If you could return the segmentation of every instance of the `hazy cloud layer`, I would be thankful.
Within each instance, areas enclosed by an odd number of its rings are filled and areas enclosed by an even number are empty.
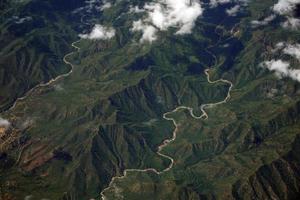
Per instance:
[[[115,36],[115,29],[110,27],[106,27],[102,25],[98,24],[96,24],[93,28],[91,32],[87,34],[81,34],[78,36],[84,39],[101,40],[106,40],[110,39]]]
[[[157,39],[157,35],[156,35],[158,31],[166,31],[168,28],[173,27],[177,28],[176,34],[187,34],[191,32],[198,17],[202,15],[203,10],[198,0],[162,0],[158,0],[150,3],[146,3],[142,9],[135,8],[131,11],[138,12],[146,11],[147,17],[134,22],[133,21],[133,26],[132,31],[142,31],[143,35],[141,39],[142,42],[147,41],[151,42]]]

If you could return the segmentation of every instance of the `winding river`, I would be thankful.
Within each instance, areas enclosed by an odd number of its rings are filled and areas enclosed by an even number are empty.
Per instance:
[[[161,171],[159,171],[153,168],[141,169],[125,169],[123,175],[121,176],[117,176],[113,177],[109,184],[107,188],[104,189],[101,193],[102,200],[107,200],[104,193],[112,187],[114,186],[114,181],[117,179],[124,179],[127,175],[128,172],[152,172],[158,174],[158,175],[166,172],[170,170],[171,170],[174,165],[174,159],[171,157],[167,155],[162,153],[162,150],[171,143],[176,140],[178,129],[178,125],[175,120],[174,118],[168,117],[166,116],[172,113],[176,112],[180,110],[188,110],[191,116],[195,119],[208,119],[208,115],[206,111],[205,112],[205,108],[209,108],[215,106],[223,104],[229,101],[231,97],[231,92],[233,87],[233,83],[231,81],[223,79],[220,79],[213,81],[210,78],[209,69],[205,69],[205,73],[207,77],[207,81],[211,84],[213,84],[221,82],[228,84],[230,86],[228,90],[227,95],[225,99],[219,102],[214,103],[202,104],[200,108],[202,113],[200,116],[196,116],[193,111],[193,108],[185,106],[180,106],[169,112],[163,114],[163,117],[165,120],[172,121],[175,127],[172,138],[164,140],[160,146],[158,148],[157,154],[165,158],[170,160],[170,165],[166,168]]]
[[[71,70],[68,72],[64,74],[58,76],[52,79],[45,83],[41,83],[35,86],[27,92],[26,92],[24,96],[19,98],[15,100],[14,104],[9,108],[5,111],[10,111],[14,109],[19,101],[21,101],[25,99],[36,89],[42,87],[48,86],[62,78],[69,76],[73,71],[74,67],[74,66],[71,62],[67,61],[67,57],[68,57],[74,54],[80,50],[81,49],[77,46],[76,45],[81,39],[72,43],[71,46],[77,50],[65,55],[63,58],[64,63],[71,66]]]
[[[157,154],[160,156],[170,160],[170,165],[166,168],[161,171],[153,168],[141,169],[125,169],[122,176],[117,176],[113,177],[109,184],[107,188],[106,188],[101,192],[101,196],[102,200],[106,200],[105,194],[103,194],[113,186],[116,179],[122,179],[126,177],[128,172],[152,172],[157,174],[161,174],[171,170],[174,164],[174,159],[167,155],[162,153],[162,150],[171,143],[176,140],[178,129],[178,125],[174,118],[168,117],[167,116],[172,113],[176,112],[180,110],[188,110],[191,116],[195,119],[208,119],[208,115],[205,109],[210,107],[219,105],[228,102],[231,97],[231,93],[233,86],[233,84],[230,80],[220,79],[213,81],[210,78],[209,69],[205,69],[205,73],[207,77],[207,81],[211,84],[222,82],[230,85],[225,99],[219,102],[214,103],[210,103],[201,105],[200,109],[202,113],[200,116],[196,116],[193,111],[193,108],[185,106],[180,106],[169,112],[163,114],[163,117],[165,120],[172,121],[175,127],[172,138],[167,139],[166,138],[158,148]],[[36,88],[48,86],[62,78],[69,76],[73,72],[74,68],[73,64],[67,60],[68,57],[74,54],[81,49],[76,45],[81,39],[76,41],[71,44],[76,50],[72,52],[65,55],[63,59],[64,63],[71,66],[71,70],[68,72],[50,80],[46,83],[41,83],[37,85],[31,89],[27,92],[26,92],[24,96],[17,99],[14,103],[7,111],[10,111],[14,109],[19,101],[26,99]]]
[[[211,84],[215,84],[221,82],[229,85],[230,86],[228,90],[227,95],[224,100],[215,103],[211,103],[203,104],[201,105],[200,109],[202,113],[200,116],[196,116],[193,111],[193,108],[185,106],[180,106],[169,112],[163,114],[163,118],[166,120],[174,122],[173,123],[175,128],[173,132],[172,138],[166,139],[162,142],[162,143],[158,148],[157,154],[165,158],[170,160],[170,165],[166,168],[161,171],[157,171],[159,170],[153,168],[141,169],[125,169],[122,176],[117,176],[113,177],[108,186],[108,187],[101,191],[101,199],[103,200],[107,200],[107,199],[104,193],[112,187],[114,186],[114,181],[117,179],[124,179],[127,175],[128,172],[152,172],[159,175],[166,172],[170,171],[174,165],[174,159],[171,157],[167,155],[162,153],[162,150],[171,143],[176,140],[178,129],[179,129],[175,119],[167,116],[168,115],[172,113],[176,112],[180,110],[188,110],[191,116],[195,119],[199,120],[204,119],[202,120],[208,119],[209,116],[205,110],[207,108],[211,108],[211,107],[227,103],[230,100],[231,96],[231,92],[234,86],[234,85],[231,81],[223,79],[214,80],[214,81],[210,79],[209,68],[204,71],[207,77],[207,81]],[[205,49],[207,50],[211,47],[216,46],[220,43],[221,39],[221,37],[220,37],[218,42]],[[214,59],[216,64],[217,60],[216,56],[212,53],[210,51],[206,51],[211,54]],[[230,33],[231,32],[235,29],[234,28],[238,26],[238,24],[237,24],[231,29]],[[226,39],[228,40],[231,38],[236,37],[232,34],[231,33],[232,36]],[[218,27],[216,27],[215,31],[216,33],[216,31]]]

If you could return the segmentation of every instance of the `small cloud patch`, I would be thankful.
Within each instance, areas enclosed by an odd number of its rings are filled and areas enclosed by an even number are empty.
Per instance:
[[[240,11],[241,10],[241,6],[240,5],[236,5],[228,9],[226,9],[226,13],[230,16],[237,16],[237,15]]]
[[[292,79],[297,81],[300,82],[300,69],[295,69],[291,68],[290,63],[289,61],[284,61],[280,59],[274,60],[276,59],[273,59],[269,61],[264,61],[261,65],[262,67],[274,72],[279,78],[286,77],[292,78]],[[278,42],[275,48],[272,52],[275,53],[279,51],[282,54],[288,55],[300,61],[300,44],[289,44],[284,42],[280,42],[279,44]]]
[[[6,129],[10,127],[11,124],[8,120],[1,117],[0,118],[0,129],[1,127]]]
[[[98,24],[96,24],[93,28],[91,32],[87,34],[81,34],[78,36],[84,39],[99,40],[107,40],[113,38],[115,35],[115,29],[110,27],[106,27],[102,25]]]
[[[253,28],[259,27],[261,26],[265,26],[272,22],[276,17],[277,16],[273,14],[269,16],[264,18],[265,19],[259,20],[255,20],[251,21],[251,24]]]

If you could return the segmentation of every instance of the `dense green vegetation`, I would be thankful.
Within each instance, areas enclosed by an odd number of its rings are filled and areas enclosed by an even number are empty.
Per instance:
[[[81,199],[100,198],[101,191],[107,187],[113,177],[122,175],[125,169],[155,168],[159,171],[169,166],[170,162],[156,153],[163,140],[171,137],[174,130],[173,124],[163,118],[163,114],[181,105],[192,107],[199,116],[201,104],[222,101],[227,95],[229,84],[221,83],[209,84],[203,70],[210,67],[211,80],[223,78],[233,82],[234,86],[229,103],[207,109],[209,119],[196,121],[185,109],[171,114],[179,126],[176,140],[162,151],[176,160],[174,166],[170,171],[160,175],[150,172],[130,172],[125,178],[116,180],[115,185],[104,192],[108,199],[268,199],[275,197],[282,199],[295,199],[299,196],[300,178],[298,170],[300,166],[299,150],[300,84],[287,78],[279,79],[271,73],[261,68],[259,64],[270,56],[270,48],[280,41],[298,41],[300,32],[282,29],[279,23],[258,29],[250,29],[250,20],[264,16],[275,1],[264,1],[252,0],[244,15],[229,18],[217,8],[205,13],[197,22],[192,34],[184,36],[173,35],[173,30],[159,34],[160,39],[151,44],[141,44],[137,42],[140,34],[129,31],[134,14],[124,14],[122,18],[116,18],[128,8],[128,3],[122,0],[100,14],[90,13],[85,19],[89,22],[111,24],[117,29],[116,37],[109,40],[81,40],[75,44],[81,49],[66,59],[75,65],[72,74],[47,86],[35,88],[25,99],[19,101],[14,108],[1,114],[13,124],[6,137],[1,137],[0,172],[0,199],[23,199],[30,196],[34,199]],[[35,85],[67,72],[71,68],[61,60],[72,48],[70,43],[76,40],[76,31],[82,31],[81,16],[68,15],[72,10],[82,5],[82,1],[66,2],[35,0],[9,6],[1,13],[0,92],[0,109],[5,110],[12,105],[13,101]],[[20,26],[6,20],[15,13],[24,16],[30,13],[33,19]],[[130,1],[136,5],[140,1]]]
[[[0,3],[5,8],[1,9],[0,24],[0,46],[1,50],[0,55],[0,81],[1,85],[0,96],[0,111],[7,110],[17,98],[22,96],[30,89],[42,82],[46,82],[55,77],[70,70],[70,66],[65,65],[62,59],[64,55],[72,50],[70,43],[76,39],[76,33],[69,24],[71,19],[65,11],[57,11],[56,5],[63,5],[49,1],[24,1],[20,2],[11,1]]]

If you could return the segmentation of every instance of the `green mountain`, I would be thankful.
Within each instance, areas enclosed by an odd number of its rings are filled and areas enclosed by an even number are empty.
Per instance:
[[[147,1],[111,1],[99,2],[43,0],[26,1],[0,1],[0,46],[0,99],[1,119],[7,119],[11,123],[7,129],[0,129],[0,199],[51,199],[55,200],[80,199],[181,199],[298,199],[300,188],[299,132],[300,128],[300,85],[298,81],[287,76],[280,78],[260,65],[265,61],[273,59],[287,59],[296,70],[300,61],[292,55],[274,54],[277,44],[284,41],[295,45],[299,40],[299,30],[282,27],[285,17],[279,16],[267,25],[256,27],[250,25],[252,20],[262,20],[273,13],[271,8],[278,0],[250,1],[246,5],[240,4],[242,11],[234,17],[225,12],[237,3],[221,4],[216,7],[209,5],[209,1],[202,1],[203,13],[195,22],[191,34],[177,35],[173,27],[158,32],[156,41],[140,43],[141,33],[132,31],[132,22],[140,19],[142,14],[128,11],[135,6],[142,8]],[[115,36],[99,40],[81,39],[77,35],[92,30],[96,23],[115,28]],[[102,11],[98,6],[108,2],[112,4]],[[207,117],[198,117],[206,113]]]

